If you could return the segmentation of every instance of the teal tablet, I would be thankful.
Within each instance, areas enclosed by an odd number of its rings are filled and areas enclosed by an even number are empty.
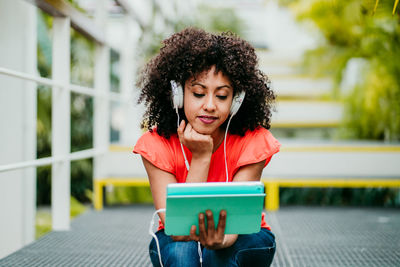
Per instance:
[[[261,217],[265,195],[263,182],[231,182],[229,183],[186,183],[168,184],[167,189],[165,232],[168,235],[189,235],[190,231],[192,225],[196,225],[198,231],[198,214],[209,209],[213,212],[215,225],[217,227],[219,216],[219,212],[223,209],[227,211],[227,216],[225,234],[247,234],[259,232],[261,224]]]

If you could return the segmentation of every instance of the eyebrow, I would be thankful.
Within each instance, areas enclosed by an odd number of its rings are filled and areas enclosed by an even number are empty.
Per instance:
[[[197,85],[198,85],[204,88],[208,88],[206,86],[201,83],[196,81],[192,81],[191,84],[192,86]],[[217,90],[224,88],[233,88],[229,85],[225,84],[223,85],[219,86],[218,85]]]

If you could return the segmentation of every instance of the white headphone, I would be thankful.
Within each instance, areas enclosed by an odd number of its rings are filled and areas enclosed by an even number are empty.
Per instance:
[[[176,110],[183,107],[183,98],[184,98],[183,94],[183,90],[182,86],[177,84],[173,79],[169,82],[171,83],[172,93],[172,100],[174,109]],[[232,101],[232,104],[230,108],[230,115],[233,116],[237,113],[241,106],[243,102],[245,95],[245,91],[243,91],[238,94],[235,95]]]

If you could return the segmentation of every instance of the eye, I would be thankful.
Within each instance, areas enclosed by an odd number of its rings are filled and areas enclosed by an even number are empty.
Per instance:
[[[193,93],[193,94],[196,98],[200,98],[204,96],[206,94]]]
[[[228,99],[227,98],[227,96],[223,95],[217,95],[216,97],[222,100]]]

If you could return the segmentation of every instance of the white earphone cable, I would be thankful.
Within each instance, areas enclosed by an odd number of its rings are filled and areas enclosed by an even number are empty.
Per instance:
[[[153,231],[154,222],[155,218],[155,215],[160,212],[164,212],[167,210],[163,208],[161,209],[159,209],[154,212],[151,220],[149,230],[149,234],[155,239],[157,247],[158,254],[159,260],[161,267],[163,267],[162,261],[161,259],[161,255],[159,242],[157,237]]]
[[[228,130],[231,120],[233,116],[234,115],[231,115],[228,121],[225,133],[224,140],[224,154],[225,164],[226,178],[226,182],[229,182],[229,178],[228,171],[227,163],[226,148],[226,142]]]
[[[202,261],[203,263],[202,254],[201,244],[198,240],[197,244],[198,242],[198,250],[200,265],[202,267]]]

